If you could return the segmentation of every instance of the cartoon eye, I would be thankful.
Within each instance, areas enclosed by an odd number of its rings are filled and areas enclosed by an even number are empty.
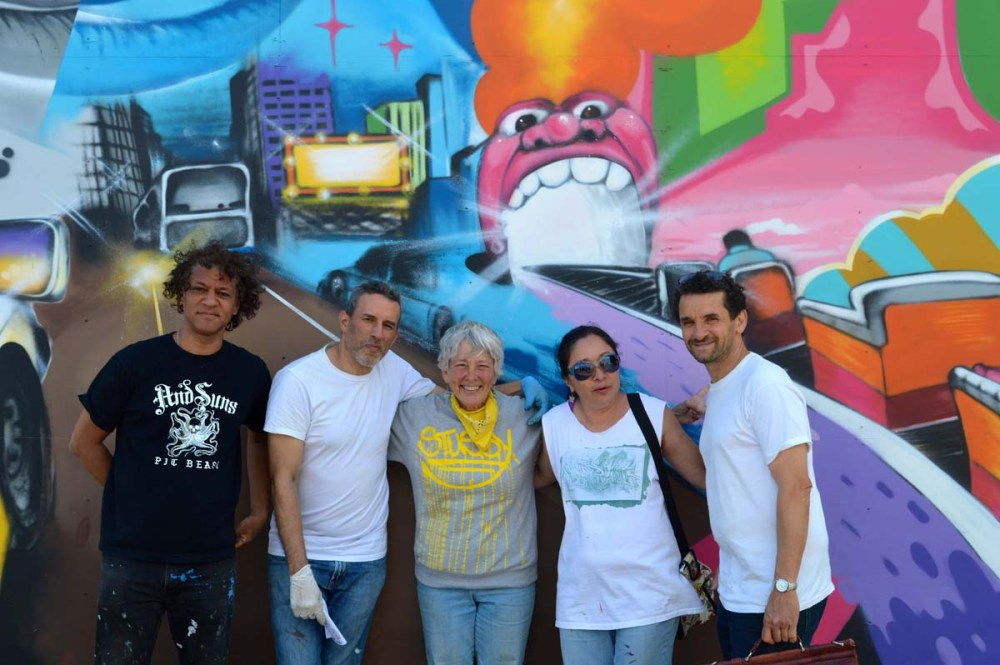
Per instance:
[[[512,136],[540,123],[548,117],[549,113],[549,109],[537,108],[522,108],[515,111],[503,118],[499,125],[499,132],[505,136]]]
[[[578,103],[573,109],[573,115],[580,119],[599,119],[607,116],[610,110],[610,106],[606,101],[598,99],[587,99]]]

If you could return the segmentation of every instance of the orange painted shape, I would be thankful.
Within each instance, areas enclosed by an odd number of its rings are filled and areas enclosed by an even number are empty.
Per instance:
[[[787,275],[779,266],[772,266],[758,271],[743,273],[739,273],[736,278],[737,282],[745,288],[749,310],[753,319],[758,321],[768,319],[794,310],[795,306],[794,297]]]
[[[478,83],[475,95],[476,114],[483,128],[492,129],[501,111],[516,102],[540,98],[558,103],[573,94],[586,90],[601,90],[624,100],[637,80],[642,51],[664,55],[693,55],[713,52],[736,43],[750,31],[760,14],[761,0],[631,0],[627,3],[616,0],[475,0],[470,17],[474,45],[488,70]]]
[[[963,391],[957,390],[953,392],[965,437],[970,460],[970,464],[977,464],[996,478],[1000,480],[1000,414]]]
[[[869,344],[807,316],[803,315],[803,322],[806,334],[807,346],[812,350],[821,354],[837,365],[843,368],[882,394],[885,395],[885,387],[880,350]]]
[[[919,218],[911,216],[895,218],[895,223],[914,243],[931,264],[938,270],[978,270],[992,272],[1000,271],[1000,250],[983,230],[980,224],[958,200],[951,202],[943,213],[932,213]]]
[[[949,371],[955,366],[982,363],[1000,366],[1000,298],[972,298],[963,300],[943,301],[888,306],[884,313],[887,332],[887,343],[882,352],[887,395],[894,395],[930,386],[946,384]]]

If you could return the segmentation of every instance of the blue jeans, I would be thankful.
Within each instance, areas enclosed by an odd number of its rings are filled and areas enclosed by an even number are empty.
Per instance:
[[[719,602],[717,616],[717,631],[723,656],[726,659],[747,657],[756,642],[761,639],[764,614],[730,612]],[[826,598],[813,606],[800,612],[797,627],[797,633],[802,643],[808,646],[823,614],[826,603]],[[797,648],[798,644],[787,642],[781,642],[771,645],[762,643],[756,653],[760,654],[777,652]]]
[[[360,664],[377,599],[384,584],[386,573],[386,557],[374,561],[353,562],[309,560],[313,574],[322,593],[330,615],[348,643],[342,646],[325,637],[323,626],[316,620],[302,620],[292,614],[290,602],[290,576],[286,557],[269,555],[269,589],[272,625],[274,635],[277,665],[327,665]]]
[[[563,664],[569,665],[672,665],[673,647],[679,624],[679,616],[669,620],[642,626],[612,630],[588,630],[559,628]]]
[[[417,589],[428,665],[492,665],[502,663],[522,664],[534,607],[535,585],[515,588],[480,589],[440,588],[430,587],[418,582]]]
[[[145,663],[150,661],[162,618],[166,612],[173,641],[176,645],[180,662],[184,664],[223,664],[228,662],[235,583],[234,559],[204,564],[164,564],[121,559],[105,555],[103,559],[97,611],[95,662],[103,665]]]

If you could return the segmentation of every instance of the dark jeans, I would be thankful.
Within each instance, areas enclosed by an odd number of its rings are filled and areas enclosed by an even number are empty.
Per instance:
[[[234,559],[204,564],[165,564],[126,560],[104,556],[98,603],[95,662],[101,665],[144,664],[150,661],[162,618],[165,611],[181,664],[223,664],[228,662],[235,580]]]
[[[719,602],[717,617],[717,631],[722,652],[723,659],[743,658],[748,655],[756,642],[760,640],[763,627],[764,614],[738,613],[729,611]],[[809,645],[825,609],[826,598],[815,605],[800,612],[797,627],[797,633],[803,645]],[[756,653],[760,654],[777,652],[799,647],[796,643],[781,642],[773,644],[762,643]]]

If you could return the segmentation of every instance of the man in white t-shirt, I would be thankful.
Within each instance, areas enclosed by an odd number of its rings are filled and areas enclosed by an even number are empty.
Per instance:
[[[321,663],[325,665],[361,662],[374,608],[386,576],[388,492],[386,472],[389,431],[399,402],[442,390],[389,349],[398,337],[402,302],[397,291],[381,281],[360,284],[339,316],[341,339],[295,361],[278,372],[271,391],[265,426],[269,439],[274,511],[269,537],[269,587],[277,663]],[[539,408],[535,422],[545,410],[544,393],[537,381],[529,378],[502,386],[504,392],[526,391],[526,401]],[[324,637],[326,611],[347,643],[341,645]]]
[[[743,289],[726,273],[702,271],[682,277],[675,298],[685,342],[692,356],[707,367],[711,380],[700,447],[706,465],[706,488],[712,531],[720,547],[718,632],[724,658],[745,657],[758,639],[764,642],[758,653],[778,651],[809,643],[824,610],[827,596],[833,591],[825,520],[813,472],[811,431],[804,397],[783,369],[747,349],[742,337],[749,319]]]

